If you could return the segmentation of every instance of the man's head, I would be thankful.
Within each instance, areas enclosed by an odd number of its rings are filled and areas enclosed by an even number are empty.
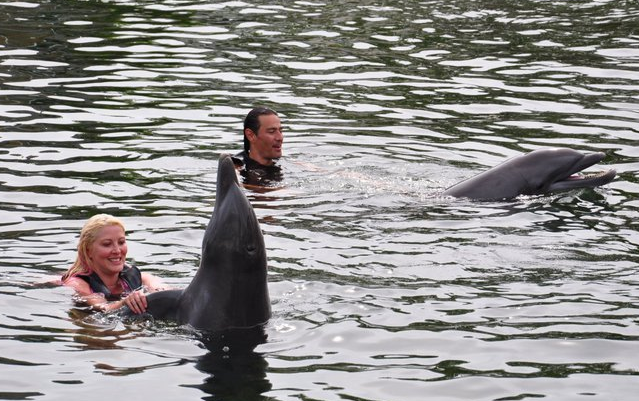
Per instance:
[[[247,115],[244,121],[244,150],[248,153],[250,158],[264,165],[272,165],[276,159],[280,158],[282,154],[282,150],[283,136],[281,124],[278,114],[269,108],[259,107],[250,111]]]

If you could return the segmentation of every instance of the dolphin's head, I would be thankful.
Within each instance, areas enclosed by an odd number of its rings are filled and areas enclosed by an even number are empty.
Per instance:
[[[215,207],[203,239],[200,267],[190,285],[185,289],[180,314],[182,323],[188,323],[198,329],[214,331],[232,328],[250,327],[265,323],[270,318],[270,304],[267,286],[267,266],[265,246],[260,226],[252,207],[239,183],[234,163],[229,155],[223,155],[219,158]]]
[[[203,258],[218,260],[227,256],[231,262],[222,267],[234,270],[260,268],[266,264],[266,258],[264,242],[259,223],[252,207],[239,183],[235,166],[230,155],[224,154],[219,159],[217,179],[216,200],[214,211],[203,241]],[[216,269],[220,269],[219,265]]]
[[[606,155],[600,152],[586,154],[567,148],[557,148],[555,149],[541,149],[528,153],[517,160],[517,168],[525,178],[528,184],[522,194],[527,195],[532,195],[586,188],[591,188],[607,184],[615,178],[616,170],[608,170],[591,174],[582,173],[583,170],[600,162]]]
[[[568,148],[559,148],[555,149],[541,149],[507,160],[499,165],[474,176],[449,188],[444,191],[444,196],[463,197],[476,200],[498,200],[511,199],[521,195],[538,195],[567,190],[600,186],[608,183],[613,180],[616,174],[615,170],[609,170],[601,173],[588,175],[580,173],[585,169],[601,161],[605,157],[603,153],[584,154]]]

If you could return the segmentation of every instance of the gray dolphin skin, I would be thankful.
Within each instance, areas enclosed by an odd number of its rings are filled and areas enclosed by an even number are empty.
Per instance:
[[[214,211],[204,234],[200,265],[191,283],[183,290],[169,290],[152,293],[147,296],[148,305],[147,312],[156,319],[174,321],[180,324],[187,324],[196,329],[213,332],[231,329],[256,327],[265,324],[271,316],[270,300],[267,285],[267,264],[264,240],[259,224],[253,209],[239,184],[234,164],[230,155],[222,155],[219,160],[217,178],[216,199]]]
[[[554,148],[552,149],[539,149],[523,155],[512,158],[497,166],[459,183],[445,190],[442,195],[477,200],[500,200],[511,199],[521,195],[538,195],[584,188],[591,188],[607,184],[615,178],[616,170],[609,170],[590,175],[578,174],[583,170],[600,162],[606,156],[600,152],[586,154],[567,148]]]

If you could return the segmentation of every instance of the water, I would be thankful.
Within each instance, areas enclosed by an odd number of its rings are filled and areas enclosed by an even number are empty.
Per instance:
[[[0,399],[80,399],[140,395],[146,399],[301,400],[623,400],[634,399],[639,385],[639,303],[637,251],[639,124],[639,8],[634,1],[271,1],[58,1],[0,2]],[[89,315],[72,304],[69,290],[46,284],[70,265],[82,222],[97,211],[121,215],[128,228],[130,260],[176,287],[187,285],[198,266],[202,234],[214,204],[217,155],[241,149],[241,118],[258,103],[277,109],[285,125],[285,188],[268,192],[247,191],[266,236],[273,315],[266,330],[269,340],[250,354],[236,355],[207,349],[196,332],[160,323],[129,325],[116,318]],[[509,157],[551,145],[606,153],[605,168],[616,168],[619,177],[604,188],[504,202],[454,201],[437,196],[445,188]]]

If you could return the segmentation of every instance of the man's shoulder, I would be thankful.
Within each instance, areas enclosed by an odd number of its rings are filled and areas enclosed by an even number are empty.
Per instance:
[[[280,168],[277,164],[269,165],[264,165],[258,162],[250,157],[248,152],[242,151],[231,157],[237,167],[241,168],[244,170],[249,170],[260,169],[269,171],[272,170],[279,170]]]

